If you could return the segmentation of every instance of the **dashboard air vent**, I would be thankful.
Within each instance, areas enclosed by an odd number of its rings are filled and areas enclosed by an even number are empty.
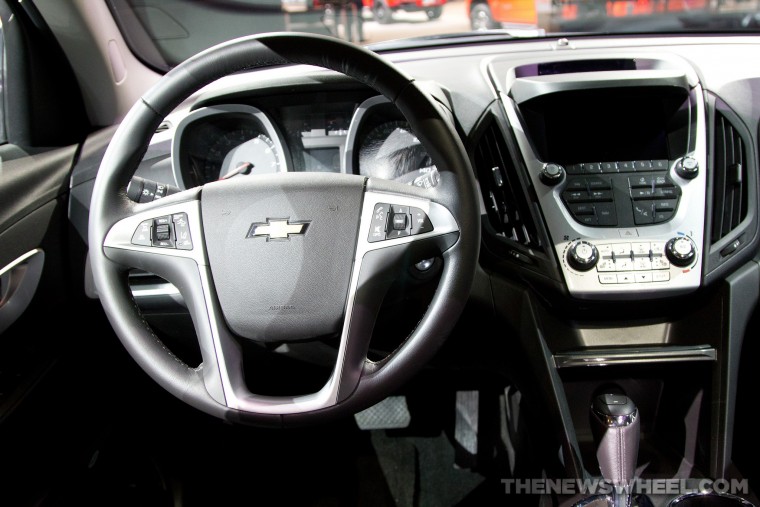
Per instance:
[[[515,242],[534,248],[541,247],[527,200],[521,186],[516,169],[506,145],[503,135],[495,122],[491,119],[476,145],[473,161],[477,172],[490,224],[497,234]]]
[[[748,206],[747,191],[747,167],[746,148],[742,138],[734,127],[722,114],[717,113],[715,127],[714,170],[713,193],[713,209],[711,243],[715,243],[733,231],[747,215]]]

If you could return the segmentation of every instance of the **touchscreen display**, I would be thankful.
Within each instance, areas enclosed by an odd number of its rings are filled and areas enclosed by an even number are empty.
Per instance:
[[[632,160],[672,159],[682,155],[688,142],[689,111],[687,90],[660,87],[648,89],[618,88],[595,90],[565,91],[538,97],[522,104],[520,110],[527,125],[528,134],[537,152],[543,161],[550,161],[564,164]]]

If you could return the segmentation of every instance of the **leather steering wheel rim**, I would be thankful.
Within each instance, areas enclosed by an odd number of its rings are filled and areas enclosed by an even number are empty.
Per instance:
[[[113,328],[132,357],[157,382],[176,397],[205,412],[227,420],[270,426],[296,425],[351,414],[383,399],[410,378],[438,349],[460,315],[469,296],[477,264],[480,241],[480,214],[476,184],[468,157],[447,110],[413,80],[376,54],[333,38],[303,34],[284,33],[250,36],[221,44],[192,57],[169,72],[133,106],[114,135],[98,172],[91,203],[89,229],[90,261],[97,292]],[[200,88],[220,78],[236,72],[283,64],[315,65],[347,75],[371,87],[394,103],[403,114],[439,169],[440,184],[428,190],[370,178],[362,180],[364,196],[387,196],[388,201],[429,203],[431,213],[439,208],[449,214],[456,231],[425,240],[426,248],[435,243],[444,262],[439,284],[430,306],[411,335],[390,356],[377,364],[362,358],[349,389],[324,406],[302,411],[286,407],[282,413],[266,408],[261,412],[246,410],[227,402],[229,386],[218,385],[215,368],[222,369],[220,344],[210,348],[199,368],[189,367],[170,352],[147,325],[131,295],[126,276],[129,267],[152,268],[160,256],[142,249],[114,246],[108,241],[120,224],[194,203],[199,204],[206,187],[191,189],[153,203],[136,204],[127,197],[126,188],[144,154],[156,127],[174,108]],[[199,323],[218,311],[210,267],[187,256],[160,260],[162,275],[176,285],[188,303],[200,338]],[[184,285],[185,272],[208,272],[208,282]],[[201,247],[205,236],[202,229],[192,229],[204,236],[194,240]],[[405,253],[417,241],[403,244]],[[304,182],[317,176],[299,176]],[[345,360],[351,360],[349,343]],[[222,392],[216,398],[210,392]]]

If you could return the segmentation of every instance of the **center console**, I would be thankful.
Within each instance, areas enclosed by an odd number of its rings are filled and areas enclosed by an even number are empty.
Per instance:
[[[583,299],[623,299],[665,297],[694,290],[701,285],[705,214],[707,151],[705,110],[701,87],[694,71],[687,65],[672,59],[643,59],[634,57],[592,61],[579,58],[547,63],[527,63],[506,68],[491,63],[492,79],[501,81],[502,100],[546,224],[569,293]]]

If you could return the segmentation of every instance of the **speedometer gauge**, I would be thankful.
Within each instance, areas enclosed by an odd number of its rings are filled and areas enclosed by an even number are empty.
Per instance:
[[[253,133],[249,134],[247,129],[229,133],[216,144],[223,144],[224,152],[212,147],[216,152],[212,154],[216,157],[226,152],[221,163],[221,167],[213,169],[219,179],[227,177],[244,164],[250,164],[251,166],[247,173],[256,174],[274,173],[280,171],[280,156],[272,140],[264,134],[253,135]],[[246,140],[238,144],[241,138]],[[235,145],[231,149],[227,149],[231,145]]]
[[[359,170],[362,175],[411,183],[417,178],[435,169],[429,156],[417,137],[412,131],[408,121],[389,121],[372,128],[362,140],[359,152]]]
[[[240,104],[227,104],[200,108],[183,118],[177,126],[172,146],[173,165],[177,179],[186,189],[223,179],[245,175],[258,175],[285,171],[288,166],[289,152],[281,140],[278,130],[266,114],[252,106]]]

